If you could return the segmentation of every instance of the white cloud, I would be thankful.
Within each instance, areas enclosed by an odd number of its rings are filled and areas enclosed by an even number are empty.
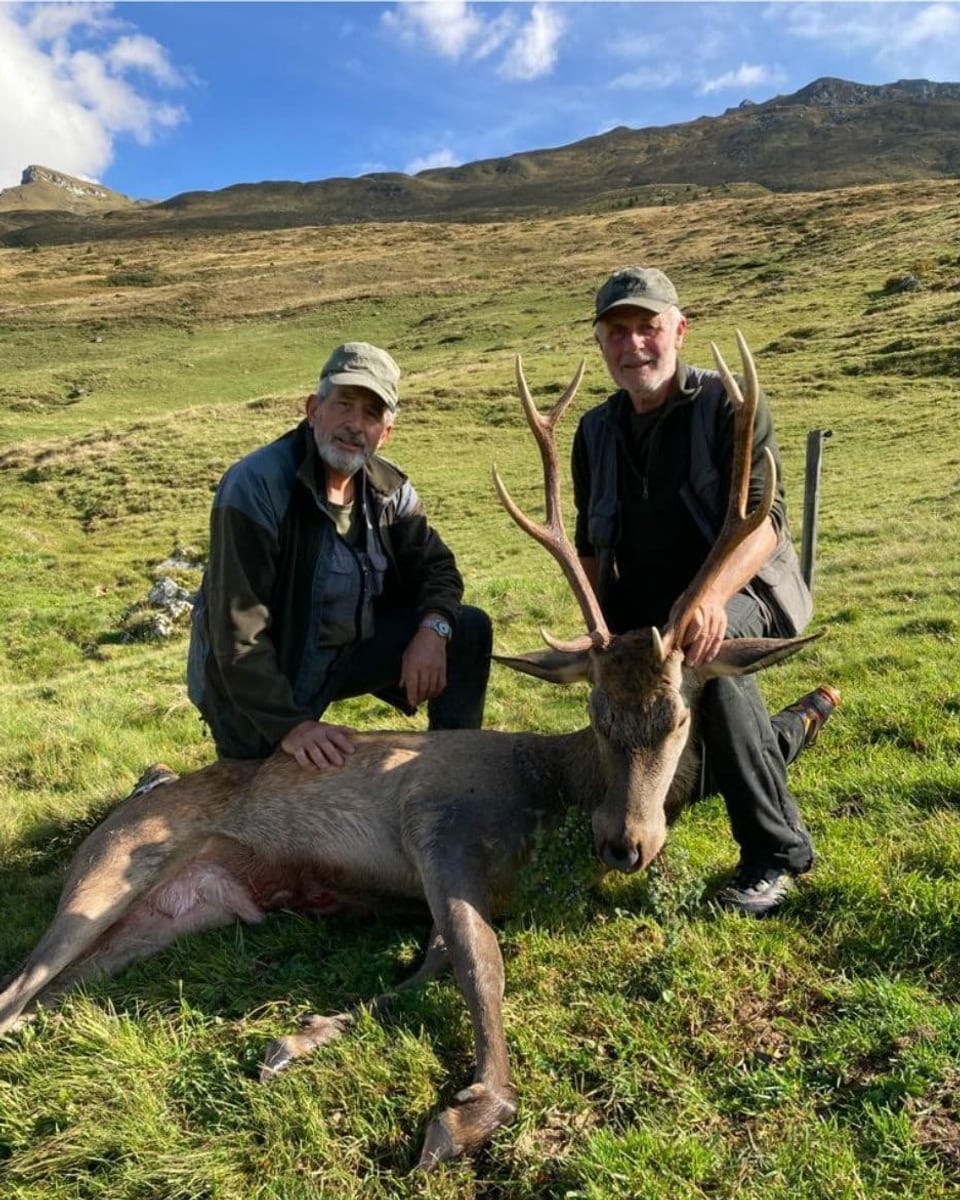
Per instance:
[[[425,0],[417,3],[402,3],[384,13],[382,19],[385,26],[395,31],[406,41],[415,42],[422,36],[435,51],[444,57],[458,59],[464,55],[469,45],[483,34],[484,20],[470,5],[460,0]]]
[[[539,2],[532,5],[527,20],[521,24],[518,17],[520,6],[506,6],[494,17],[487,16],[476,7],[461,0],[420,0],[416,2],[398,3],[383,13],[381,19],[382,26],[409,45],[424,44],[439,56],[455,61],[482,61],[502,51],[503,55],[497,70],[503,78],[529,81],[550,72],[556,61],[558,45],[566,24],[555,9],[548,4]]]
[[[672,87],[686,78],[686,73],[677,68],[664,66],[642,67],[615,77],[608,86],[612,88],[637,89],[649,91],[664,90]]]
[[[495,53],[508,39],[516,27],[515,15],[509,11],[504,11],[494,20],[486,24],[471,53],[471,58],[475,60],[481,60]]]
[[[168,87],[181,87],[186,82],[182,74],[172,66],[163,47],[155,39],[141,35],[123,36],[107,50],[105,58],[112,72],[120,73],[138,70],[150,76],[158,83]]]
[[[764,66],[753,66],[743,63],[740,67],[714,79],[705,81],[698,90],[699,94],[704,95],[720,91],[762,87],[781,84],[785,78],[784,73],[777,68],[772,69]]]
[[[461,160],[456,157],[449,149],[444,148],[414,159],[403,168],[404,174],[415,175],[424,170],[456,166],[460,165]]]
[[[78,28],[85,28],[93,30],[109,30],[117,27],[118,21],[111,16],[112,3],[39,3],[32,6],[19,5],[25,18],[24,23],[31,38],[37,41],[47,41],[62,38]]]
[[[790,34],[809,41],[821,42],[851,54],[872,54],[875,62],[901,77],[922,76],[955,80],[957,72],[957,46],[960,41],[960,6],[954,3],[934,3],[860,3],[856,4],[800,3],[771,6],[767,11],[768,20],[785,24]]]
[[[613,57],[655,60],[670,52],[671,47],[670,40],[665,34],[645,33],[643,34],[633,34],[607,39],[604,52]]]
[[[565,23],[556,10],[546,4],[538,3],[533,5],[528,22],[522,27],[500,66],[499,73],[504,77],[510,79],[530,80],[549,73],[556,62],[559,41],[565,28]]]
[[[98,179],[112,162],[115,139],[126,136],[148,145],[160,131],[173,128],[186,118],[185,110],[157,92],[187,82],[170,62],[164,48],[154,40],[131,32],[129,24],[114,17],[112,4],[45,4],[41,5],[0,5],[0,187],[16,185],[25,166],[37,163],[88,179]]]
[[[912,17],[902,24],[900,35],[906,45],[911,46],[926,44],[940,45],[945,43],[956,49],[960,35],[960,12],[956,5],[941,3],[919,9]]]

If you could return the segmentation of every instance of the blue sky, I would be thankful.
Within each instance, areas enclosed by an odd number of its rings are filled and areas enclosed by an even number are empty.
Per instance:
[[[16,185],[25,166],[34,162],[94,180],[134,197],[160,199],[186,191],[268,179],[311,180],[381,171],[416,171],[568,143],[622,125],[639,128],[716,115],[748,98],[758,103],[827,75],[875,85],[909,77],[960,82],[960,2],[874,3],[763,2],[753,3],[475,3],[417,0],[400,3],[222,3],[0,3],[0,188]]]

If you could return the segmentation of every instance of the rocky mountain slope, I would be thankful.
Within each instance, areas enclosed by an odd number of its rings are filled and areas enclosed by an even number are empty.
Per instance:
[[[185,193],[154,204],[139,204],[114,193],[89,198],[50,183],[51,172],[0,194],[0,244],[25,245],[207,229],[257,229],[396,220],[502,220],[555,213],[606,210],[624,205],[677,203],[706,190],[814,191],[854,185],[932,178],[960,178],[960,84],[912,80],[873,87],[825,77],[792,94],[760,103],[744,102],[720,115],[669,126],[635,130],[622,127],[569,145],[406,175],[398,173],[305,182],[242,183],[216,191]],[[9,191],[25,199],[21,208],[5,203]]]
[[[122,194],[102,186],[44,166],[30,165],[22,172],[21,185],[0,190],[0,212],[31,212],[58,211],[75,214],[93,214],[136,207],[138,202]]]

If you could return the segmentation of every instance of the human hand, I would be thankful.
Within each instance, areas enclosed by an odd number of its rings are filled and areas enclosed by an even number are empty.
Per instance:
[[[708,663],[715,659],[721,648],[727,629],[727,614],[724,604],[705,596],[689,624],[684,636],[685,665],[692,668]]]
[[[441,693],[446,685],[446,641],[431,628],[419,628],[403,653],[399,683],[405,689],[408,702],[414,709],[422,702],[433,698]]]
[[[280,746],[287,753],[294,757],[301,767],[307,769],[325,769],[343,767],[347,757],[355,752],[353,738],[355,731],[349,727],[309,720],[296,725],[282,740]]]

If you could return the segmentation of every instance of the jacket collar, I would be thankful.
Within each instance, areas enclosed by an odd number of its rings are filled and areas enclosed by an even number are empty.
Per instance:
[[[675,396],[683,402],[694,401],[702,389],[702,382],[700,376],[683,361],[678,359],[678,364],[675,382]]]

